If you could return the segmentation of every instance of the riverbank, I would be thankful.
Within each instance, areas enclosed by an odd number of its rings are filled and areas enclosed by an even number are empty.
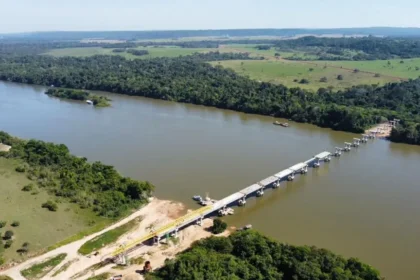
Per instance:
[[[369,134],[370,132],[374,132],[377,138],[385,138],[387,139],[391,134],[392,130],[392,125],[391,125],[387,123],[381,123],[365,131],[366,134]]]

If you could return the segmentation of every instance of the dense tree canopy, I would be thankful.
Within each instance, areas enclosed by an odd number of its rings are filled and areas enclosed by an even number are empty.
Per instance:
[[[350,37],[344,38],[323,38],[311,36],[307,36],[293,40],[280,40],[274,43],[276,47],[282,49],[301,49],[317,47],[324,51],[321,54],[318,59],[323,60],[344,60],[342,59],[365,60],[388,59],[397,57],[404,58],[420,57],[420,39],[416,38],[405,38],[401,39],[372,37],[373,36],[357,38]],[[344,53],[345,50],[357,51],[349,56]]]
[[[75,100],[81,101],[85,101],[89,100],[92,101],[93,105],[96,106],[101,107],[105,107],[110,106],[110,102],[109,104],[110,99],[104,96],[101,96],[93,94],[83,90],[66,89],[62,88],[49,88],[45,93],[48,95],[60,98]]]
[[[212,237],[195,243],[191,248],[177,256],[176,260],[167,260],[164,267],[148,277],[149,279],[176,280],[204,279],[213,280],[233,279],[242,280],[342,280],[381,280],[380,276],[378,271],[354,258],[346,259],[327,250],[308,246],[301,247],[282,244],[266,237],[254,231],[244,231],[235,233],[229,237]]]
[[[337,92],[322,88],[315,93],[298,88],[288,88],[284,86],[255,81],[237,74],[233,71],[219,66],[214,67],[201,61],[198,57],[227,55],[211,53],[175,58],[161,58],[142,60],[128,60],[118,56],[98,56],[83,58],[68,57],[56,58],[45,56],[5,57],[0,65],[0,80],[81,89],[101,90],[119,93],[211,106],[244,112],[290,118],[296,121],[310,123],[343,131],[361,132],[379,122],[397,117],[401,120],[402,128],[405,132],[406,122],[420,123],[419,116],[420,101],[419,96],[420,80],[388,84],[382,87],[361,85]],[[391,139],[414,144],[419,143],[418,136],[411,139],[406,139],[411,133],[400,133]]]
[[[42,141],[33,140],[25,141],[11,136],[4,132],[0,131],[0,141],[13,146],[9,152],[1,152],[0,156],[21,160],[28,166],[27,175],[28,178],[38,183],[40,187],[57,196],[78,204],[83,208],[87,208],[91,209],[101,216],[116,218],[122,215],[132,208],[136,208],[145,203],[153,190],[154,186],[148,182],[142,182],[121,176],[112,166],[105,165],[100,162],[89,163],[86,158],[77,157],[70,154],[68,148],[62,144],[47,143]]]

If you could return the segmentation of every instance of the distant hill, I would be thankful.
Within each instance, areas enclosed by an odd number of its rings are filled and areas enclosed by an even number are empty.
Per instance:
[[[155,31],[63,31],[41,32],[6,34],[0,35],[0,38],[19,38],[39,40],[79,40],[89,38],[97,38],[111,40],[127,40],[150,39],[175,39],[185,37],[226,37],[231,36],[235,37],[254,36],[276,36],[289,37],[303,35],[335,35],[339,34],[344,35],[368,35],[398,37],[420,37],[420,28],[383,27],[369,27],[367,28],[343,28],[321,29],[233,29],[211,30],[177,30]]]

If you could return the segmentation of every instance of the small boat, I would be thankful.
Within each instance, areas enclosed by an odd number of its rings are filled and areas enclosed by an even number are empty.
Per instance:
[[[86,103],[90,105],[93,105],[93,101],[89,100],[86,100]]]
[[[198,201],[202,201],[202,197],[199,195],[194,195],[193,198],[193,200]]]
[[[276,121],[272,124],[277,125],[279,125],[283,127],[289,127],[289,124],[287,123],[281,123],[277,121]]]
[[[238,230],[241,230],[239,231],[247,230],[252,228],[252,225],[250,224],[248,224],[246,225]]]

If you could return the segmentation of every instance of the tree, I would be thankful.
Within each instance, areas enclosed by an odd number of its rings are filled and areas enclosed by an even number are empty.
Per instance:
[[[12,239],[12,238],[14,235],[13,231],[9,230],[7,231],[6,231],[3,238],[4,240],[8,240]]]
[[[320,77],[320,82],[327,82],[327,78],[326,77],[322,77],[321,79]]]
[[[300,80],[299,83],[302,84],[309,84],[309,80],[304,78]]]
[[[49,210],[54,212],[57,211],[58,207],[58,205],[54,202],[50,200],[42,204],[42,208],[47,208]]]
[[[5,221],[0,221],[0,228],[2,228],[6,226],[7,222]]]
[[[281,56],[279,52],[278,54],[277,51],[274,56],[276,57],[280,57]]]
[[[4,245],[5,250],[6,249],[11,247],[13,243],[13,240],[10,240],[10,239],[6,241]]]
[[[220,219],[218,218],[217,218],[213,220],[212,232],[213,234],[217,234],[221,233],[225,231],[227,227],[227,224]]]
[[[12,227],[16,227],[20,226],[20,222],[18,221],[13,221],[11,224]]]
[[[22,191],[28,192],[33,190],[33,184],[31,183],[32,184],[25,185],[22,189]]]
[[[313,68],[309,68],[310,73],[311,72],[315,70]]]
[[[338,76],[337,74],[337,80],[343,80],[343,75],[339,74]]]
[[[15,168],[16,171],[20,173],[26,172],[24,171],[26,170],[24,166],[19,166]]]

